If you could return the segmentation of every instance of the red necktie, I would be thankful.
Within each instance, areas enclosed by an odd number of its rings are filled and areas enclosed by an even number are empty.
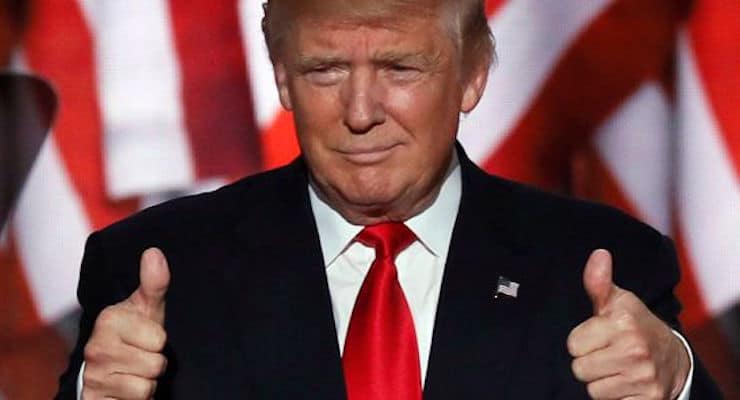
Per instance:
[[[375,248],[376,257],[363,283],[354,306],[347,334],[342,361],[349,400],[420,400],[422,396],[418,349],[413,320],[405,297],[400,286],[394,261],[397,255],[417,238],[403,223],[383,223],[367,227],[356,237],[359,242]]]

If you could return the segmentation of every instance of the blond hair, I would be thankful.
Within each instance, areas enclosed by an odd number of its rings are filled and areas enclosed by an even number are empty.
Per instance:
[[[495,59],[495,43],[488,24],[483,0],[267,0],[263,5],[264,15],[262,26],[270,56],[274,62],[278,57],[283,38],[298,18],[304,16],[326,17],[337,16],[347,20],[354,20],[365,23],[381,22],[401,16],[418,16],[422,17],[437,16],[448,10],[445,22],[450,25],[453,39],[458,47],[465,67],[482,64],[487,68]]]

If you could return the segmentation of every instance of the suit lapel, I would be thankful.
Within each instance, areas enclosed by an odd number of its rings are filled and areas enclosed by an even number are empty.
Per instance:
[[[524,331],[529,322],[526,312],[536,298],[535,294],[544,281],[538,278],[538,268],[532,268],[531,250],[521,245],[515,227],[515,208],[510,199],[510,187],[498,180],[490,177],[473,165],[460,150],[463,185],[461,204],[453,234],[439,301],[425,389],[425,399],[476,398],[505,393],[509,374],[523,344]],[[494,297],[499,277],[504,277],[521,284],[517,298]]]
[[[276,174],[266,186],[257,201],[249,201],[248,218],[236,225],[237,242],[233,251],[232,264],[227,268],[235,305],[235,312],[242,335],[244,357],[255,377],[248,391],[259,398],[304,398],[308,392],[312,398],[331,399],[344,399],[345,395],[341,363],[324,265],[317,232],[308,197],[306,174],[302,161],[298,159],[281,175]]]
[[[254,380],[246,385],[248,394],[261,398],[303,398],[309,392],[312,398],[345,400],[343,376],[326,275],[317,232],[308,197],[305,165],[299,160],[277,175],[267,178],[262,195],[244,201],[245,217],[235,223],[235,240],[226,269],[227,290],[232,294],[237,329],[242,339],[242,356]],[[533,249],[521,244],[515,224],[515,208],[510,199],[510,186],[479,171],[459,149],[463,182],[463,195],[454,231],[439,300],[424,394],[425,399],[474,398],[487,395],[505,393],[509,374],[523,344],[524,332],[529,322],[526,312],[537,298],[534,294],[545,284],[532,256]],[[521,284],[517,299],[492,298],[500,275]]]

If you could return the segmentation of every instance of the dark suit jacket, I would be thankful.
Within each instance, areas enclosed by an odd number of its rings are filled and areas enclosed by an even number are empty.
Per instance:
[[[59,398],[74,398],[75,381],[82,359],[82,352],[100,309],[125,299],[137,287],[139,258],[145,248],[158,245],[167,256],[172,275],[166,310],[168,371],[161,380],[157,398],[198,399],[345,399],[343,376],[330,299],[318,236],[308,197],[306,167],[300,158],[289,166],[245,179],[212,193],[180,199],[147,210],[92,235],[88,240],[77,293],[83,309],[79,339],[66,373],[62,376]],[[441,290],[424,395],[424,399],[573,399],[586,397],[585,387],[573,378],[565,342],[571,329],[591,316],[591,304],[582,285],[582,270],[592,249],[609,248],[615,257],[615,282],[638,295],[659,316],[675,328],[680,307],[672,292],[679,278],[674,251],[669,240],[652,229],[611,208],[552,195],[488,175],[473,165],[459,148],[463,192]],[[719,397],[704,369],[697,363],[692,400]],[[518,299],[492,298],[500,275],[521,284]]]

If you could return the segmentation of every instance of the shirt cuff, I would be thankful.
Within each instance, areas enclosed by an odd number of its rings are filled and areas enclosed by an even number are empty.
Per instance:
[[[673,334],[680,340],[687,352],[689,357],[690,363],[690,367],[683,389],[675,400],[689,400],[689,398],[694,370],[694,360],[692,352],[690,347],[687,341],[681,334],[674,330],[672,330]]]
[[[77,379],[76,392],[77,396],[77,400],[82,400],[83,380],[84,373],[85,369],[85,363],[83,360]]]

